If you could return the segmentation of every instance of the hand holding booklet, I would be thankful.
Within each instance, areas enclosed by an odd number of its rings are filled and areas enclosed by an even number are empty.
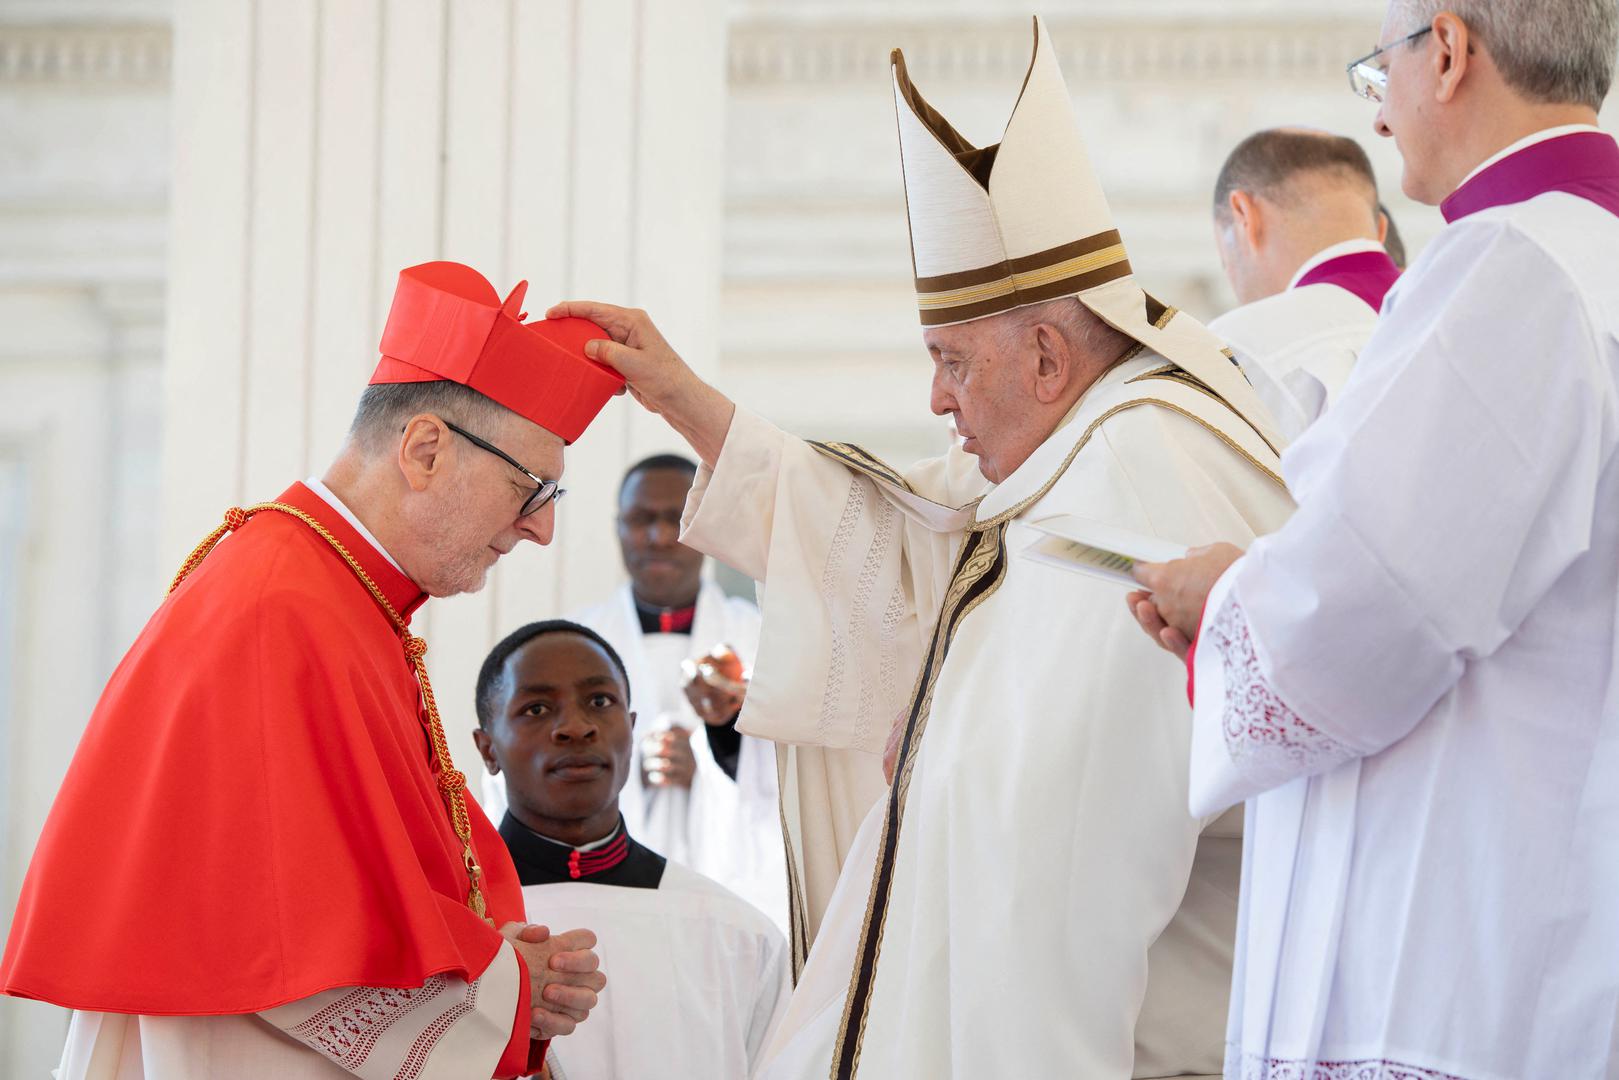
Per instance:
[[[1029,523],[1030,527],[1043,534],[1043,538],[1024,550],[1023,557],[1134,588],[1140,588],[1131,573],[1136,562],[1162,562],[1186,557],[1188,547],[1073,515],[1063,515]]]

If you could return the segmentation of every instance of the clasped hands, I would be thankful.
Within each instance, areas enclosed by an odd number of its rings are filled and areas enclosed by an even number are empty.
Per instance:
[[[600,971],[599,959],[593,950],[597,940],[591,930],[577,929],[554,935],[545,926],[512,922],[501,927],[500,932],[522,957],[527,967],[531,991],[531,1039],[547,1039],[572,1033],[589,1015],[606,984],[606,978]]]

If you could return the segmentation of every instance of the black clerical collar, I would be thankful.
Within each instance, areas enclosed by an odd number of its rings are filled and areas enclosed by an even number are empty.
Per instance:
[[[645,603],[639,597],[634,597],[634,604],[643,634],[671,633],[690,634],[695,620],[696,604],[673,608],[667,608]]]
[[[664,858],[641,845],[628,835],[622,817],[606,842],[583,849],[549,839],[526,827],[508,812],[499,826],[500,836],[505,841],[523,886],[581,881],[598,884],[638,888],[658,888],[664,869]]]

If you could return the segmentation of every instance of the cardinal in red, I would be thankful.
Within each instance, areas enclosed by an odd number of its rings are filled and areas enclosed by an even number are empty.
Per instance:
[[[584,342],[607,335],[585,319],[524,321],[521,284],[504,301],[477,271],[439,261],[403,270],[381,343],[382,356],[340,455],[323,477],[295,483],[271,502],[231,510],[180,569],[170,592],[114,673],[91,719],[36,848],[0,966],[0,990],[74,1009],[60,1078],[516,1077],[542,1069],[545,1041],[585,1020],[604,984],[588,929],[554,933],[525,923],[518,881],[504,846],[451,762],[412,616],[426,599],[480,589],[492,564],[522,541],[550,542],[565,453],[624,381],[583,355]]]

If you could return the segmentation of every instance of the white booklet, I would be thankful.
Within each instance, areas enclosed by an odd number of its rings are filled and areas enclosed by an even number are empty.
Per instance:
[[[1133,588],[1141,587],[1130,574],[1136,562],[1164,562],[1184,557],[1188,550],[1187,546],[1140,534],[1073,515],[1063,515],[1029,523],[1030,527],[1046,536],[1023,551],[1024,557]]]

